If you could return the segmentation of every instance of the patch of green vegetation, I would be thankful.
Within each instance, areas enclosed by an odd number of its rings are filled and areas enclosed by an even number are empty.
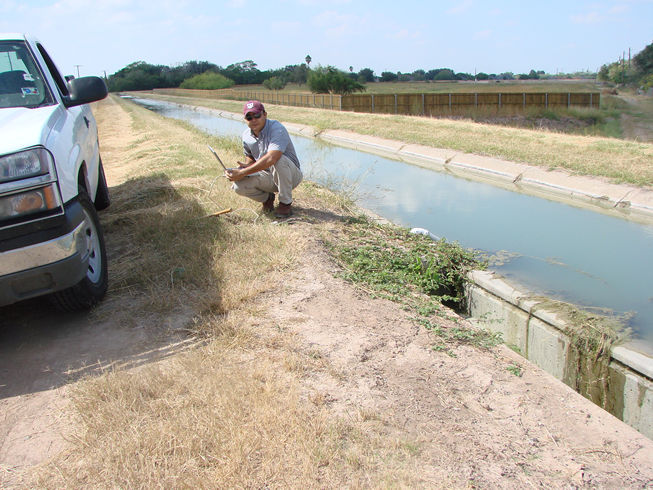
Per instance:
[[[180,88],[187,89],[197,89],[212,90],[228,88],[234,86],[234,81],[216,72],[207,71],[201,74],[196,75],[183,81],[180,86]]]
[[[406,229],[391,225],[378,224],[365,217],[351,218],[345,225],[344,232],[347,236],[343,243],[333,247],[335,254],[345,268],[345,277],[349,280],[363,285],[376,295],[395,300],[427,312],[435,311],[436,307],[430,305],[425,300],[435,299],[459,310],[463,310],[465,306],[465,285],[467,272],[476,268],[483,268],[484,264],[477,260],[473,252],[465,249],[456,243],[449,243],[444,240],[434,241],[423,235],[412,234]]]
[[[522,368],[517,365],[513,364],[511,364],[505,369],[514,375],[518,377],[520,377],[524,374]]]
[[[444,304],[460,311],[465,310],[467,273],[471,270],[484,268],[486,264],[479,260],[474,252],[465,249],[456,243],[449,243],[444,240],[434,241],[423,235],[411,234],[408,230],[393,225],[379,224],[364,216],[348,219],[342,232],[346,235],[342,240],[328,241],[328,246],[344,268],[343,277],[361,286],[373,296],[380,297],[402,304],[407,310],[416,314],[415,322],[424,327],[438,339],[431,348],[455,357],[450,345],[468,344],[485,350],[502,343],[501,334],[483,329],[477,329],[460,326],[442,327],[432,321],[433,315],[457,322],[448,316]]]
[[[430,320],[424,319],[417,319],[417,321],[427,329],[445,342],[472,345],[481,349],[489,349],[503,343],[502,334],[499,332],[495,332],[485,329],[481,329],[458,327],[444,328],[431,322]]]

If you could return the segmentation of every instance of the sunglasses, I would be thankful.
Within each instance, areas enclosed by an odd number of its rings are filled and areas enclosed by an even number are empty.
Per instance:
[[[262,115],[262,113],[253,114],[249,113],[245,116],[245,118],[247,121],[251,121],[253,119],[260,119]]]

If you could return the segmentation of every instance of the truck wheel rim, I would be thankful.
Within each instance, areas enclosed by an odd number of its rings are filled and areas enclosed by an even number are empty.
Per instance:
[[[86,219],[86,227],[84,231],[88,257],[88,267],[86,277],[93,283],[98,283],[101,276],[102,262],[99,239],[97,231],[90,217],[87,214]]]

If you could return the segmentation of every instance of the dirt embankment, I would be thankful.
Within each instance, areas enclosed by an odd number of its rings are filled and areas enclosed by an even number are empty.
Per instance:
[[[390,453],[392,463],[376,459],[374,465],[353,458],[340,476],[356,475],[355,486],[383,486],[452,487],[517,488],[536,486],[563,488],[594,487],[641,488],[653,484],[653,443],[504,346],[485,351],[469,345],[453,345],[449,352],[434,350],[431,335],[412,321],[409,314],[393,302],[373,298],[337,277],[338,268],[327,252],[321,237],[337,228],[341,216],[300,193],[293,224],[307,240],[293,268],[284,272],[249,308],[257,312],[243,326],[264,339],[282,335],[290,341],[258,343],[255,351],[243,351],[244,358],[255,356],[277,359],[290,352],[296,360],[292,373],[297,376],[302,403],[317,406],[332,420],[356,421],[361,437],[372,438]],[[160,317],[133,310],[138,303],[129,292],[115,290],[109,300],[120,316],[104,318],[99,325],[91,315],[65,316],[18,305],[3,311],[0,335],[0,487],[19,486],[32,467],[75,445],[75,424],[70,414],[68,387],[76,383],[80,373],[99,376],[108,366],[150,364],[179,351],[178,337],[166,337],[159,326]],[[109,185],[114,186],[126,179],[128,165],[143,165],[141,160],[129,157],[148,139],[134,140],[128,116],[118,105],[103,105],[103,139],[108,149],[103,155]],[[451,312],[437,320],[442,328],[469,327],[464,319]],[[306,486],[330,487],[317,467],[314,480],[306,482]],[[43,324],[24,335],[25,319]],[[175,318],[170,327],[192,320],[192,311],[185,317]],[[132,313],[129,325],[119,322]]]

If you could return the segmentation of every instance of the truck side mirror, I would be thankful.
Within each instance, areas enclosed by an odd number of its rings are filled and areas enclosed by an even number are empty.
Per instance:
[[[68,84],[70,95],[64,97],[64,106],[71,107],[97,101],[106,97],[108,93],[107,87],[104,81],[100,77],[90,76],[71,79]]]

